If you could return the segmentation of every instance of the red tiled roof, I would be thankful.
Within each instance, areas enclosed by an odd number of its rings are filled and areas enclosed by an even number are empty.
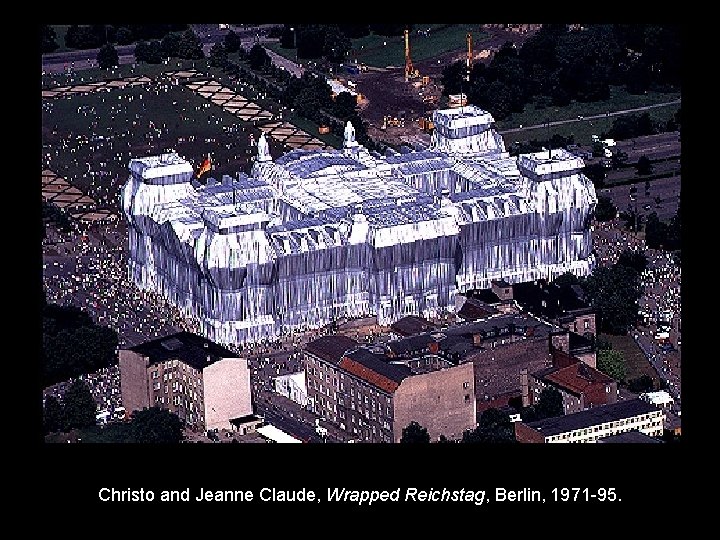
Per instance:
[[[588,387],[598,384],[604,385],[613,382],[613,379],[582,362],[578,362],[569,366],[557,370],[549,374],[544,376],[544,379],[551,382],[560,387],[568,390],[576,394],[584,393]]]
[[[343,357],[339,364],[339,367],[388,393],[392,393],[398,388],[399,383],[390,379],[347,357]]]

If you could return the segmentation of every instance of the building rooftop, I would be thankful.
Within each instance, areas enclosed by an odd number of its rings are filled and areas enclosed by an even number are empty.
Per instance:
[[[346,353],[346,357],[383,376],[399,384],[405,378],[411,374],[411,369],[402,364],[392,363],[387,357],[373,353],[369,350],[365,348],[360,348]]]
[[[545,436],[550,436],[585,428],[653,412],[658,412],[658,408],[639,399],[633,399],[596,407],[568,415],[540,420],[525,424]]]
[[[491,305],[485,301],[480,300],[473,298],[467,298],[460,309],[457,313],[457,316],[467,321],[477,321],[498,313],[499,311]],[[495,302],[499,302],[499,298],[489,290],[483,290],[483,292],[488,292],[495,297]]]
[[[553,367],[541,370],[532,374],[535,378],[552,384],[570,393],[578,396],[584,393],[588,387],[597,384],[608,384],[614,382],[614,380],[601,372],[582,362],[577,362],[569,366],[561,368]]]
[[[169,360],[179,360],[199,370],[223,358],[239,358],[236,353],[201,336],[185,331],[153,340],[130,348],[129,350],[149,359],[151,365],[160,363]]]
[[[324,336],[316,339],[307,344],[306,351],[322,359],[337,365],[348,350],[354,349],[359,346],[356,341],[348,337],[340,335],[334,335],[332,336]]]
[[[230,419],[230,423],[235,426],[239,427],[245,424],[253,422],[262,421],[262,417],[260,417],[254,414],[249,414],[244,416],[236,418]]]
[[[575,310],[590,309],[589,304],[579,297],[577,288],[569,285],[561,286],[555,283],[548,284],[543,279],[531,282],[513,284],[513,291],[514,299],[524,308],[535,315],[551,319],[555,319]]]
[[[609,436],[598,439],[597,443],[662,443],[662,441],[636,430],[630,431]]]
[[[411,315],[402,318],[392,324],[391,329],[395,332],[403,336],[411,336],[425,331],[434,329],[435,327],[433,323],[422,317]]]

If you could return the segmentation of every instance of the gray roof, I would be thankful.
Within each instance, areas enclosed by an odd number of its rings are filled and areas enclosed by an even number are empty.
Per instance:
[[[640,399],[633,399],[597,407],[564,416],[549,418],[525,424],[545,436],[551,436],[618,420],[658,411],[658,408]]]

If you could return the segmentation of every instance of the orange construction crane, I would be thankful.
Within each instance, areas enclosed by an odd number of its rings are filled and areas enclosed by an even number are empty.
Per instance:
[[[471,69],[472,69],[473,55],[472,35],[469,31],[467,34],[467,56],[466,60],[467,80],[469,81]]]
[[[406,82],[415,75],[410,53],[409,35],[409,31],[407,28],[404,32],[405,46],[405,80]]]

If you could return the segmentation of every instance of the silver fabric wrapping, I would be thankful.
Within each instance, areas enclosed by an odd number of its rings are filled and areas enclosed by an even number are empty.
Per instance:
[[[272,162],[268,157],[256,161],[250,177],[242,174],[202,185],[192,178],[191,165],[174,153],[130,161],[131,175],[122,191],[122,205],[129,223],[129,275],[139,288],[159,292],[199,322],[203,334],[219,343],[249,343],[324,325],[340,317],[376,316],[383,325],[413,313],[431,317],[454,309],[454,294],[476,288],[488,288],[493,278],[516,282],[555,277],[567,271],[586,276],[594,266],[589,222],[597,199],[591,182],[579,172],[583,162],[564,151],[509,157],[500,136],[491,128],[492,116],[478,109],[466,107],[460,117],[455,110],[436,112],[437,130],[431,150],[381,157],[354,143],[339,151],[293,151]]]

